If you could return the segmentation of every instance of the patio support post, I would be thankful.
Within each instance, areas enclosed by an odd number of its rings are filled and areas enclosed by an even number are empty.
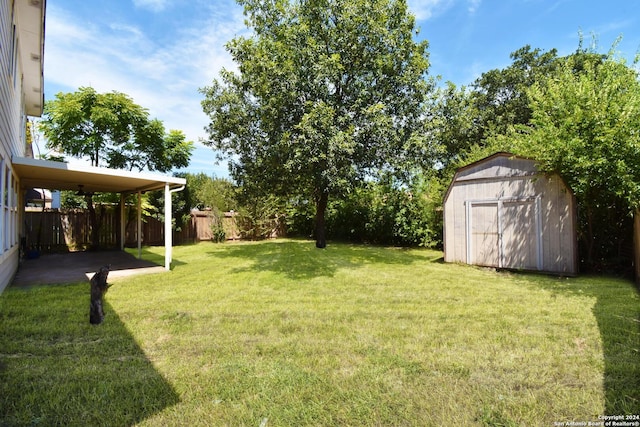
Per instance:
[[[138,255],[138,259],[142,259],[142,252],[141,248],[142,238],[142,205],[141,192],[138,192],[137,209],[137,241]]]
[[[184,190],[185,185],[170,190],[170,183],[166,181],[165,186],[165,234],[165,270],[169,271],[171,266],[172,256],[172,193]]]
[[[126,231],[125,226],[126,226],[125,221],[125,202],[126,198],[124,193],[120,193],[120,250],[124,252],[125,242],[125,235]]]
[[[169,183],[167,182],[165,185],[164,203],[165,213],[165,225],[164,229],[165,233],[165,270],[169,271],[170,269],[172,258],[172,222],[171,195]]]

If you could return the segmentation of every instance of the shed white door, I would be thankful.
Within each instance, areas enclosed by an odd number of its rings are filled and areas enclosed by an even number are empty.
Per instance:
[[[470,226],[470,238],[468,251],[471,255],[471,264],[495,267],[500,267],[500,247],[498,213],[498,202],[488,202],[486,203],[474,203],[471,205]]]
[[[542,270],[541,240],[539,213],[539,199],[533,198],[515,199],[468,202],[467,228],[468,236],[467,258],[471,264],[494,267],[535,270]]]

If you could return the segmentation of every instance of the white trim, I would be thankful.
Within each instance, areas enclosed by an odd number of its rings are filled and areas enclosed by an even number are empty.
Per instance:
[[[466,264],[472,264],[471,258],[472,252],[472,223],[471,206],[473,202],[469,201],[465,201],[466,229],[465,228],[466,236]]]
[[[530,196],[528,197],[508,197],[500,198],[480,199],[476,199],[466,200],[465,203],[480,204],[487,204],[501,202],[524,202],[533,201],[541,196]]]
[[[185,187],[184,185],[178,188],[170,189],[168,182],[165,186],[165,222],[164,226],[165,234],[165,270],[169,271],[171,267],[172,257],[172,193],[182,191]]]
[[[169,271],[170,269],[172,258],[172,223],[171,194],[170,189],[168,184],[165,184],[164,197],[164,210],[165,208],[164,216],[165,252],[165,270]]]
[[[26,188],[33,187],[66,190],[78,190],[78,185],[82,184],[85,192],[101,192],[134,193],[162,189],[167,182],[173,187],[178,187],[186,184],[186,179],[146,172],[135,172],[108,168],[96,167],[37,159],[13,156],[12,164],[16,174],[20,179],[22,186]]]
[[[7,250],[15,245],[15,240],[16,222],[17,220],[14,214],[16,207],[15,195],[16,193],[13,172],[9,167],[8,172],[7,182],[8,192],[7,198],[8,222],[8,228],[7,234],[6,244]]]
[[[503,200],[498,200],[497,205],[497,221],[498,243],[498,267],[503,269],[504,265],[504,260],[505,256],[503,234],[504,228],[502,219],[503,215],[502,216],[503,206]]]
[[[537,269],[540,271],[544,270],[544,263],[542,235],[542,216],[541,197],[542,196],[538,195],[535,200],[535,217],[536,221],[537,251]]]

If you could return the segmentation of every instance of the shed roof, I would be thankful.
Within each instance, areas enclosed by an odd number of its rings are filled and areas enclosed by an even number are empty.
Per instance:
[[[477,172],[480,166],[488,162],[501,158],[507,158],[505,159],[513,158],[518,156],[508,152],[496,152],[494,154],[471,163],[457,169],[444,195],[443,201],[445,204],[455,183],[460,181],[461,176],[467,178],[462,180],[470,181],[474,179],[474,172]],[[495,177],[500,176],[500,171],[494,170],[491,174]],[[522,160],[531,160],[522,157],[518,157]],[[486,171],[484,174],[486,179]]]
[[[171,189],[186,185],[186,179],[150,173],[142,173],[97,167],[73,165],[66,163],[14,156],[12,160],[13,169],[20,178],[22,185],[27,188],[42,188],[62,190],[82,190],[88,192],[135,193],[163,189],[167,183]]]
[[[474,162],[457,169],[454,180],[461,181],[465,181],[481,179],[497,179],[506,177],[527,176],[535,175],[539,173],[534,159],[523,157],[507,152],[497,152],[497,153]]]
[[[537,167],[535,159],[516,155],[509,152],[496,152],[496,153],[466,165],[457,169],[442,201],[446,202],[454,185],[461,182],[494,180],[503,178],[524,177],[533,177],[541,173]],[[555,173],[552,175],[557,175],[565,187],[573,194],[572,189],[559,174]]]

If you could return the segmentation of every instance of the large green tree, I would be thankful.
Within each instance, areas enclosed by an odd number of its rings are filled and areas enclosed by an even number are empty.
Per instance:
[[[115,91],[101,94],[89,87],[81,87],[78,91],[71,93],[57,93],[55,99],[46,102],[40,128],[47,140],[47,147],[64,155],[90,160],[92,166],[105,166],[118,169],[159,171],[166,172],[174,168],[179,168],[188,166],[193,146],[192,142],[186,141],[185,136],[181,131],[173,130],[166,134],[163,123],[156,119],[150,119],[147,110],[136,104],[128,95]],[[85,199],[91,220],[93,246],[97,247],[99,243],[99,224],[93,204],[93,194],[85,193]]]
[[[423,107],[432,85],[426,78],[428,67],[427,41],[414,42],[415,22],[404,0],[240,0],[253,35],[249,37],[237,37],[226,45],[238,67],[238,72],[223,70],[219,79],[201,90],[204,95],[203,108],[210,118],[208,143],[229,159],[231,173],[243,190],[258,194],[305,195],[316,204],[316,247],[326,246],[324,218],[329,196],[344,194],[378,169],[389,168],[426,156],[423,132],[418,132],[424,116]]]

